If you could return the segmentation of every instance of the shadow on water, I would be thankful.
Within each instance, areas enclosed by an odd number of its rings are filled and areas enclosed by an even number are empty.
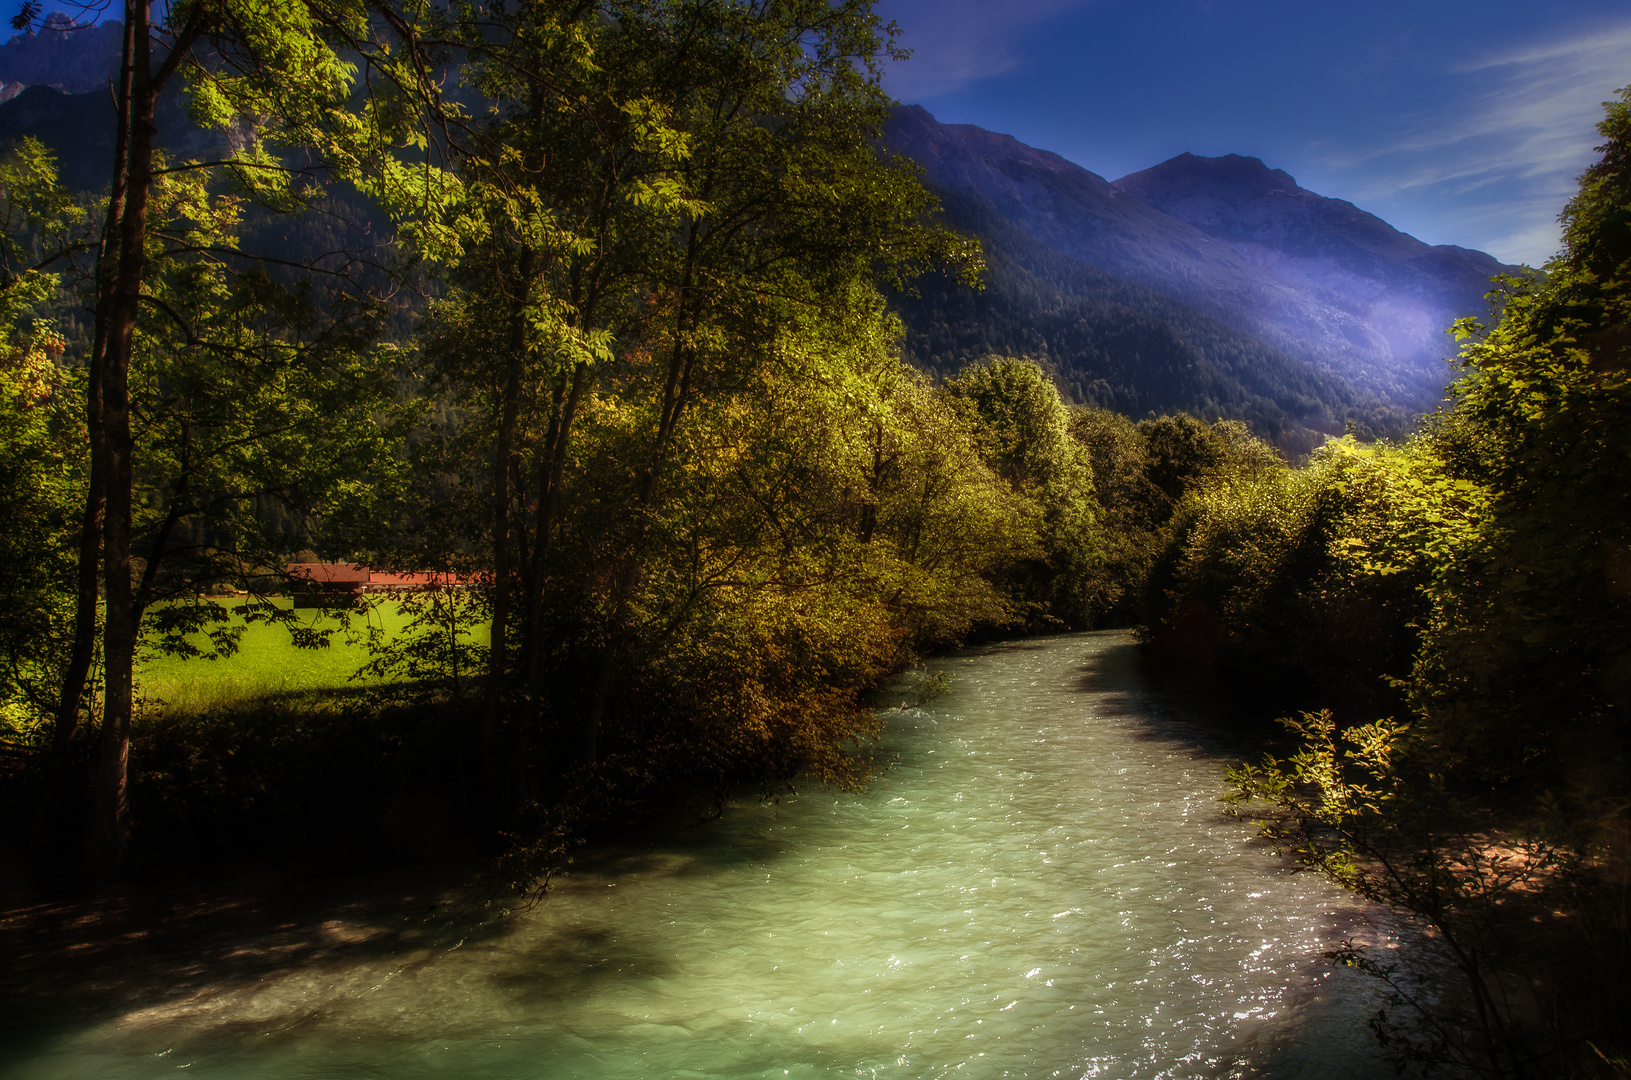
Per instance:
[[[510,953],[510,964],[491,976],[491,984],[516,1001],[531,1004],[572,1001],[593,993],[607,985],[637,979],[668,979],[679,973],[654,942],[633,941],[627,930],[606,924],[585,922],[556,928],[548,938]]]
[[[219,994],[297,969],[334,972],[403,953],[500,935],[510,925],[510,912],[488,900],[475,874],[466,867],[443,868],[441,873],[422,867],[410,871],[357,878],[337,889],[333,880],[290,887],[253,871],[227,888],[174,887],[19,909],[0,915],[0,1066],[8,1059],[22,1060],[59,1034],[206,994]]]
[[[1141,737],[1187,741],[1206,754],[1234,763],[1288,747],[1282,727],[1274,721],[1280,711],[1264,707],[1218,683],[1204,683],[1175,679],[1159,670],[1145,658],[1139,646],[1122,631],[1108,631],[1101,634],[1125,639],[1103,648],[1079,668],[1075,689],[1100,696],[1103,711],[1142,721]]]

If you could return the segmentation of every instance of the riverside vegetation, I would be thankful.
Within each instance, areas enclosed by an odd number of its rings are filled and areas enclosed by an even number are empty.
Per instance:
[[[885,300],[927,270],[978,280],[978,248],[940,226],[912,168],[874,148],[889,106],[877,78],[892,37],[862,0],[419,6],[357,0],[265,6],[171,3],[160,26],[128,3],[113,175],[95,198],[63,191],[46,150],[25,140],[0,160],[0,505],[0,695],[7,876],[51,886],[272,853],[351,867],[380,855],[487,854],[516,888],[540,888],[583,835],[637,807],[746,784],[864,783],[881,725],[868,696],[883,678],[970,636],[1137,623],[1152,656],[1292,714],[1296,752],[1233,773],[1233,804],[1301,862],[1424,919],[1466,977],[1465,1007],[1407,999],[1375,1026],[1406,1061],[1502,1076],[1624,1074],[1627,1006],[1631,514],[1626,489],[1631,105],[1610,105],[1603,155],[1564,214],[1567,250],[1539,276],[1501,282],[1496,325],[1467,322],[1454,401],[1401,442],[1334,439],[1294,467],[1243,423],[1067,407],[1044,369],[1022,358],[986,357],[937,384],[900,361],[900,327]],[[282,633],[293,651],[358,650],[358,680],[164,702],[157,664],[231,668],[254,630]],[[457,574],[472,586],[425,591],[378,611],[289,608],[287,562],[314,557]],[[234,135],[219,159],[170,161],[152,143],[155,101],[182,79],[197,120]],[[1376,957],[1345,948],[1336,959],[1390,977]]]

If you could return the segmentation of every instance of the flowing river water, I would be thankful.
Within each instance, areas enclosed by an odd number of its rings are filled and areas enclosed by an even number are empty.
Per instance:
[[[1387,1075],[1365,1021],[1383,1004],[1376,984],[1319,956],[1345,938],[1391,939],[1388,919],[1313,875],[1295,874],[1218,805],[1225,767],[1253,751],[1198,721],[1144,679],[1127,635],[1099,632],[974,649],[935,661],[956,676],[948,693],[923,707],[894,710],[886,743],[899,759],[871,790],[858,796],[814,789],[778,803],[737,802],[720,818],[643,849],[605,856],[569,876],[544,903],[521,911],[423,898],[339,907],[312,929],[291,923],[242,941],[198,940],[196,962],[174,957],[164,984],[35,1033],[24,1050],[0,1057],[0,1071],[19,1080],[180,1076],[221,1080],[638,1077],[1106,1077]]]

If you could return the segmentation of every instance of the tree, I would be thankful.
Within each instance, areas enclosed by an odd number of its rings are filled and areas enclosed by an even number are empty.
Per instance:
[[[1005,569],[1005,584],[1033,630],[1051,625],[1077,628],[1091,624],[1091,582],[1101,550],[1093,518],[1093,476],[1086,452],[1068,434],[1069,414],[1050,378],[1033,361],[1011,358],[993,358],[965,369],[944,388],[975,429],[983,458],[1003,481],[1034,506],[1041,557]]]
[[[1439,451],[1464,478],[1489,490],[1494,503],[1486,526],[1456,550],[1454,569],[1434,592],[1435,611],[1417,668],[1420,704],[1449,737],[1495,776],[1506,775],[1513,760],[1547,762],[1545,783],[1578,785],[1582,798],[1618,797],[1631,777],[1631,644],[1631,498],[1620,479],[1627,453],[1631,398],[1624,327],[1631,316],[1630,174],[1626,147],[1631,135],[1631,105],[1623,91],[1599,127],[1607,141],[1564,213],[1565,250],[1540,277],[1502,281],[1506,309],[1499,323],[1488,331],[1468,321],[1458,325],[1467,342],[1454,411],[1433,432]]]
[[[72,580],[72,561],[66,557],[63,541],[70,535],[80,476],[62,464],[74,461],[79,426],[71,407],[74,386],[70,376],[57,365],[52,353],[60,353],[60,342],[45,325],[30,334],[11,327],[0,362],[0,510],[8,524],[0,543],[0,705],[9,736],[32,742],[36,716],[50,712],[50,701],[69,637],[72,606],[64,603],[65,588]]]
[[[1622,91],[1600,128],[1607,141],[1562,217],[1566,248],[1540,276],[1498,279],[1502,316],[1492,329],[1464,319],[1456,329],[1466,339],[1453,407],[1433,418],[1409,446],[1368,451],[1365,472],[1328,485],[1329,497],[1370,510],[1326,553],[1351,559],[1350,586],[1385,597],[1389,580],[1413,584],[1402,629],[1416,637],[1407,689],[1410,725],[1384,721],[1339,733],[1328,714],[1311,714],[1291,725],[1304,745],[1299,755],[1234,774],[1236,794],[1267,805],[1256,813],[1297,858],[1432,923],[1466,975],[1472,1009],[1461,1038],[1453,1013],[1428,1012],[1442,1050],[1482,1075],[1622,1075],[1628,985],[1627,846],[1631,777],[1626,710],[1631,704],[1631,595],[1624,586],[1631,540],[1631,500],[1623,482],[1631,392],[1626,362],[1631,246],[1631,91]],[[1372,958],[1344,949],[1337,958],[1386,973]],[[1330,451],[1353,457],[1357,449],[1338,443]]]
[[[1146,589],[1144,636],[1158,654],[1200,670],[1229,671],[1229,682],[1282,706],[1318,701],[1347,716],[1403,702],[1386,680],[1400,680],[1412,665],[1440,541],[1476,529],[1485,507],[1477,487],[1455,480],[1424,444],[1363,444],[1346,437],[1327,444],[1300,470],[1266,458],[1244,469],[1220,468],[1196,484],[1174,508]]]
[[[225,612],[199,595],[222,586],[243,586],[258,598],[285,587],[284,566],[302,549],[327,538],[355,552],[375,544],[401,468],[400,448],[420,409],[399,402],[395,350],[381,340],[385,313],[379,303],[344,292],[324,295],[309,280],[283,286],[251,257],[237,264],[243,198],[210,192],[200,172],[170,173],[153,186],[150,211],[153,269],[143,288],[153,315],[138,325],[131,391],[132,412],[138,418],[136,490],[143,496],[132,529],[144,549],[133,609],[159,648],[192,655],[188,633],[213,628],[217,653],[232,651]],[[290,612],[262,603],[249,610],[251,617],[292,620]],[[225,258],[196,258],[202,251]]]
[[[952,238],[917,221],[933,204],[902,163],[880,160],[871,140],[886,114],[875,63],[886,39],[866,3],[785,2],[756,6],[707,1],[615,4],[599,12],[578,5],[533,5],[508,14],[471,6],[435,34],[467,58],[474,81],[497,106],[491,119],[447,117],[465,201],[456,240],[428,238],[457,247],[457,289],[437,311],[432,350],[444,379],[489,435],[494,614],[488,704],[481,739],[490,754],[501,702],[510,702],[536,726],[547,703],[579,711],[582,757],[600,757],[617,675],[642,631],[638,595],[677,485],[696,464],[679,456],[690,424],[739,396],[782,358],[785,324],[813,315],[840,326],[877,277],[961,251]],[[583,646],[593,681],[575,690],[559,678],[561,657]],[[614,432],[600,423],[616,411],[618,464],[598,473],[590,464]],[[580,548],[563,543],[581,510],[600,526]]]
[[[90,860],[102,877],[116,871],[130,828],[126,790],[134,667],[140,619],[151,578],[139,587],[133,575],[133,542],[138,530],[133,495],[140,472],[136,446],[144,434],[132,410],[132,384],[145,376],[136,364],[145,313],[157,308],[162,319],[177,316],[149,287],[154,189],[170,174],[223,170],[270,205],[298,204],[300,191],[288,181],[294,170],[270,149],[281,140],[286,147],[316,145],[332,159],[356,165],[359,151],[381,128],[340,120],[354,69],[340,58],[335,46],[367,42],[367,22],[362,5],[261,5],[171,4],[157,27],[149,22],[149,5],[126,0],[123,59],[114,92],[115,152],[96,267],[91,274],[95,328],[88,362],[86,409],[89,479],[82,521],[75,643],[59,699],[58,730],[66,740],[76,723],[95,635],[96,581],[100,575],[106,608],[103,638],[104,703]],[[155,157],[155,103],[167,85],[184,67],[191,76],[195,115],[208,125],[233,127],[243,138],[224,160],[170,164]],[[20,27],[38,15],[37,5],[26,5],[14,22]],[[195,257],[204,253],[184,243],[161,256],[186,250]],[[191,326],[176,318],[191,340]]]
[[[1168,496],[1150,480],[1151,457],[1144,431],[1129,418],[1105,409],[1079,406],[1070,413],[1069,436],[1085,450],[1094,479],[1095,515],[1102,546],[1099,565],[1086,592],[1095,625],[1130,625],[1138,621],[1138,603],[1157,551],[1159,530],[1172,512]]]
[[[54,160],[36,141],[24,140],[0,157],[0,512],[7,524],[0,546],[0,703],[9,733],[32,741],[36,717],[50,712],[51,689],[69,641],[70,607],[63,600],[73,572],[64,541],[72,529],[72,507],[82,479],[75,451],[81,432],[72,404],[75,388],[73,374],[61,362],[66,344],[51,318],[61,303],[61,275],[55,268],[83,245],[84,212],[58,187]]]

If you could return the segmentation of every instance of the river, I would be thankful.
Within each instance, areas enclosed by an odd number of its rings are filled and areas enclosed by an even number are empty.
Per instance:
[[[1218,806],[1226,764],[1250,752],[1147,683],[1128,635],[1112,631],[985,647],[939,658],[933,665],[956,675],[948,693],[923,707],[893,710],[886,746],[899,756],[889,773],[864,795],[812,789],[774,804],[744,798],[718,819],[646,848],[607,855],[569,875],[545,902],[521,911],[420,896],[339,907],[311,928],[289,923],[238,941],[199,938],[195,960],[141,976],[156,983],[39,1033],[0,1066],[19,1080],[182,1076],[223,1080],[637,1077],[1106,1077],[1387,1075],[1365,1021],[1382,1003],[1376,985],[1319,957],[1346,936],[1389,941],[1387,918],[1312,875],[1294,873]]]

